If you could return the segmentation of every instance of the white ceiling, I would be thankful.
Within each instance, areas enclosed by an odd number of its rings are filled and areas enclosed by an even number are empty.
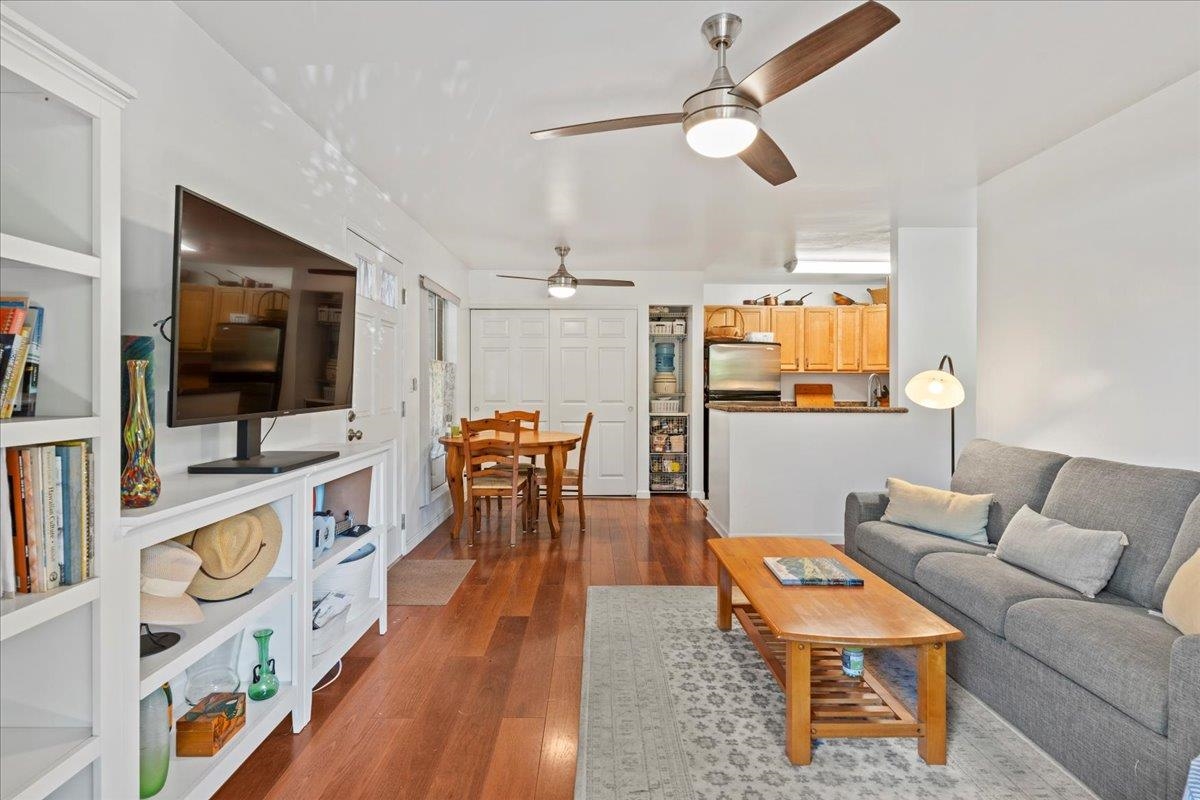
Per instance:
[[[886,2],[903,21],[849,60],[763,109],[764,127],[791,158],[799,178],[774,189],[734,159],[711,161],[689,151],[678,128],[669,126],[537,142],[527,135],[533,129],[621,116],[677,111],[685,97],[705,86],[716,63],[698,28],[705,17],[723,9],[742,15],[745,25],[728,58],[735,81],[801,36],[856,5],[854,0],[804,2],[412,3],[255,0],[237,3],[178,0],[185,12],[363,170],[415,219],[473,269],[554,268],[553,244],[570,243],[572,270],[699,269],[724,277],[778,268],[797,247],[812,259],[886,257],[890,225],[973,225],[975,185],[1200,67],[1200,3],[1189,2]]]

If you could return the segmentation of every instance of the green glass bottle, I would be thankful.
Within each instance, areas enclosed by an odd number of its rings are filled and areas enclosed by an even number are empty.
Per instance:
[[[275,659],[269,657],[269,642],[274,630],[268,629],[261,629],[252,633],[258,645],[258,654],[259,662],[254,667],[252,681],[247,691],[249,698],[256,701],[266,700],[276,695],[279,689],[279,681],[276,675]]]
[[[170,733],[173,722],[171,693],[169,684],[165,684],[140,701],[139,798],[149,798],[160,792],[167,781],[170,757]]]

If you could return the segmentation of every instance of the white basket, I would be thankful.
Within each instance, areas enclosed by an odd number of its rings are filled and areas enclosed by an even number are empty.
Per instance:
[[[673,331],[673,324],[669,321],[651,321],[649,324],[650,335],[672,335]]]
[[[348,563],[340,564],[328,570],[330,571],[313,582],[313,596],[319,598],[331,592],[340,592],[351,599],[348,617],[352,618],[363,612],[370,603],[370,590],[374,564],[378,554],[378,550],[366,556]]]
[[[650,407],[651,413],[661,414],[670,413],[678,413],[680,410],[681,402],[680,398],[669,398],[669,399],[650,400]]]
[[[347,607],[328,621],[324,626],[313,630],[312,647],[313,655],[318,655],[328,650],[341,640],[345,631],[351,608]]]
[[[752,331],[745,334],[745,341],[757,343],[771,343],[775,342],[775,333],[768,331]]]
[[[673,334],[681,336],[686,334],[686,320],[681,319],[673,321]]]

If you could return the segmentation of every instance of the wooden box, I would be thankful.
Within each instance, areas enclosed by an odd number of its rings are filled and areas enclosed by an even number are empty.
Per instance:
[[[246,712],[246,693],[213,693],[206,696],[176,722],[176,755],[182,757],[194,756],[203,757],[213,756],[244,727]]]

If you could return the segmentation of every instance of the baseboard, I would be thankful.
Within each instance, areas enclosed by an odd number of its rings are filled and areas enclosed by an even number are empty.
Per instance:
[[[638,490],[635,496],[636,499],[641,500],[646,500],[651,499],[651,492],[648,490]]]
[[[707,499],[705,492],[698,490],[694,490],[690,492],[691,498],[697,500],[706,501]]]
[[[709,512],[705,518],[707,523],[716,530],[719,535],[723,537],[728,538],[730,535],[727,529]]]

